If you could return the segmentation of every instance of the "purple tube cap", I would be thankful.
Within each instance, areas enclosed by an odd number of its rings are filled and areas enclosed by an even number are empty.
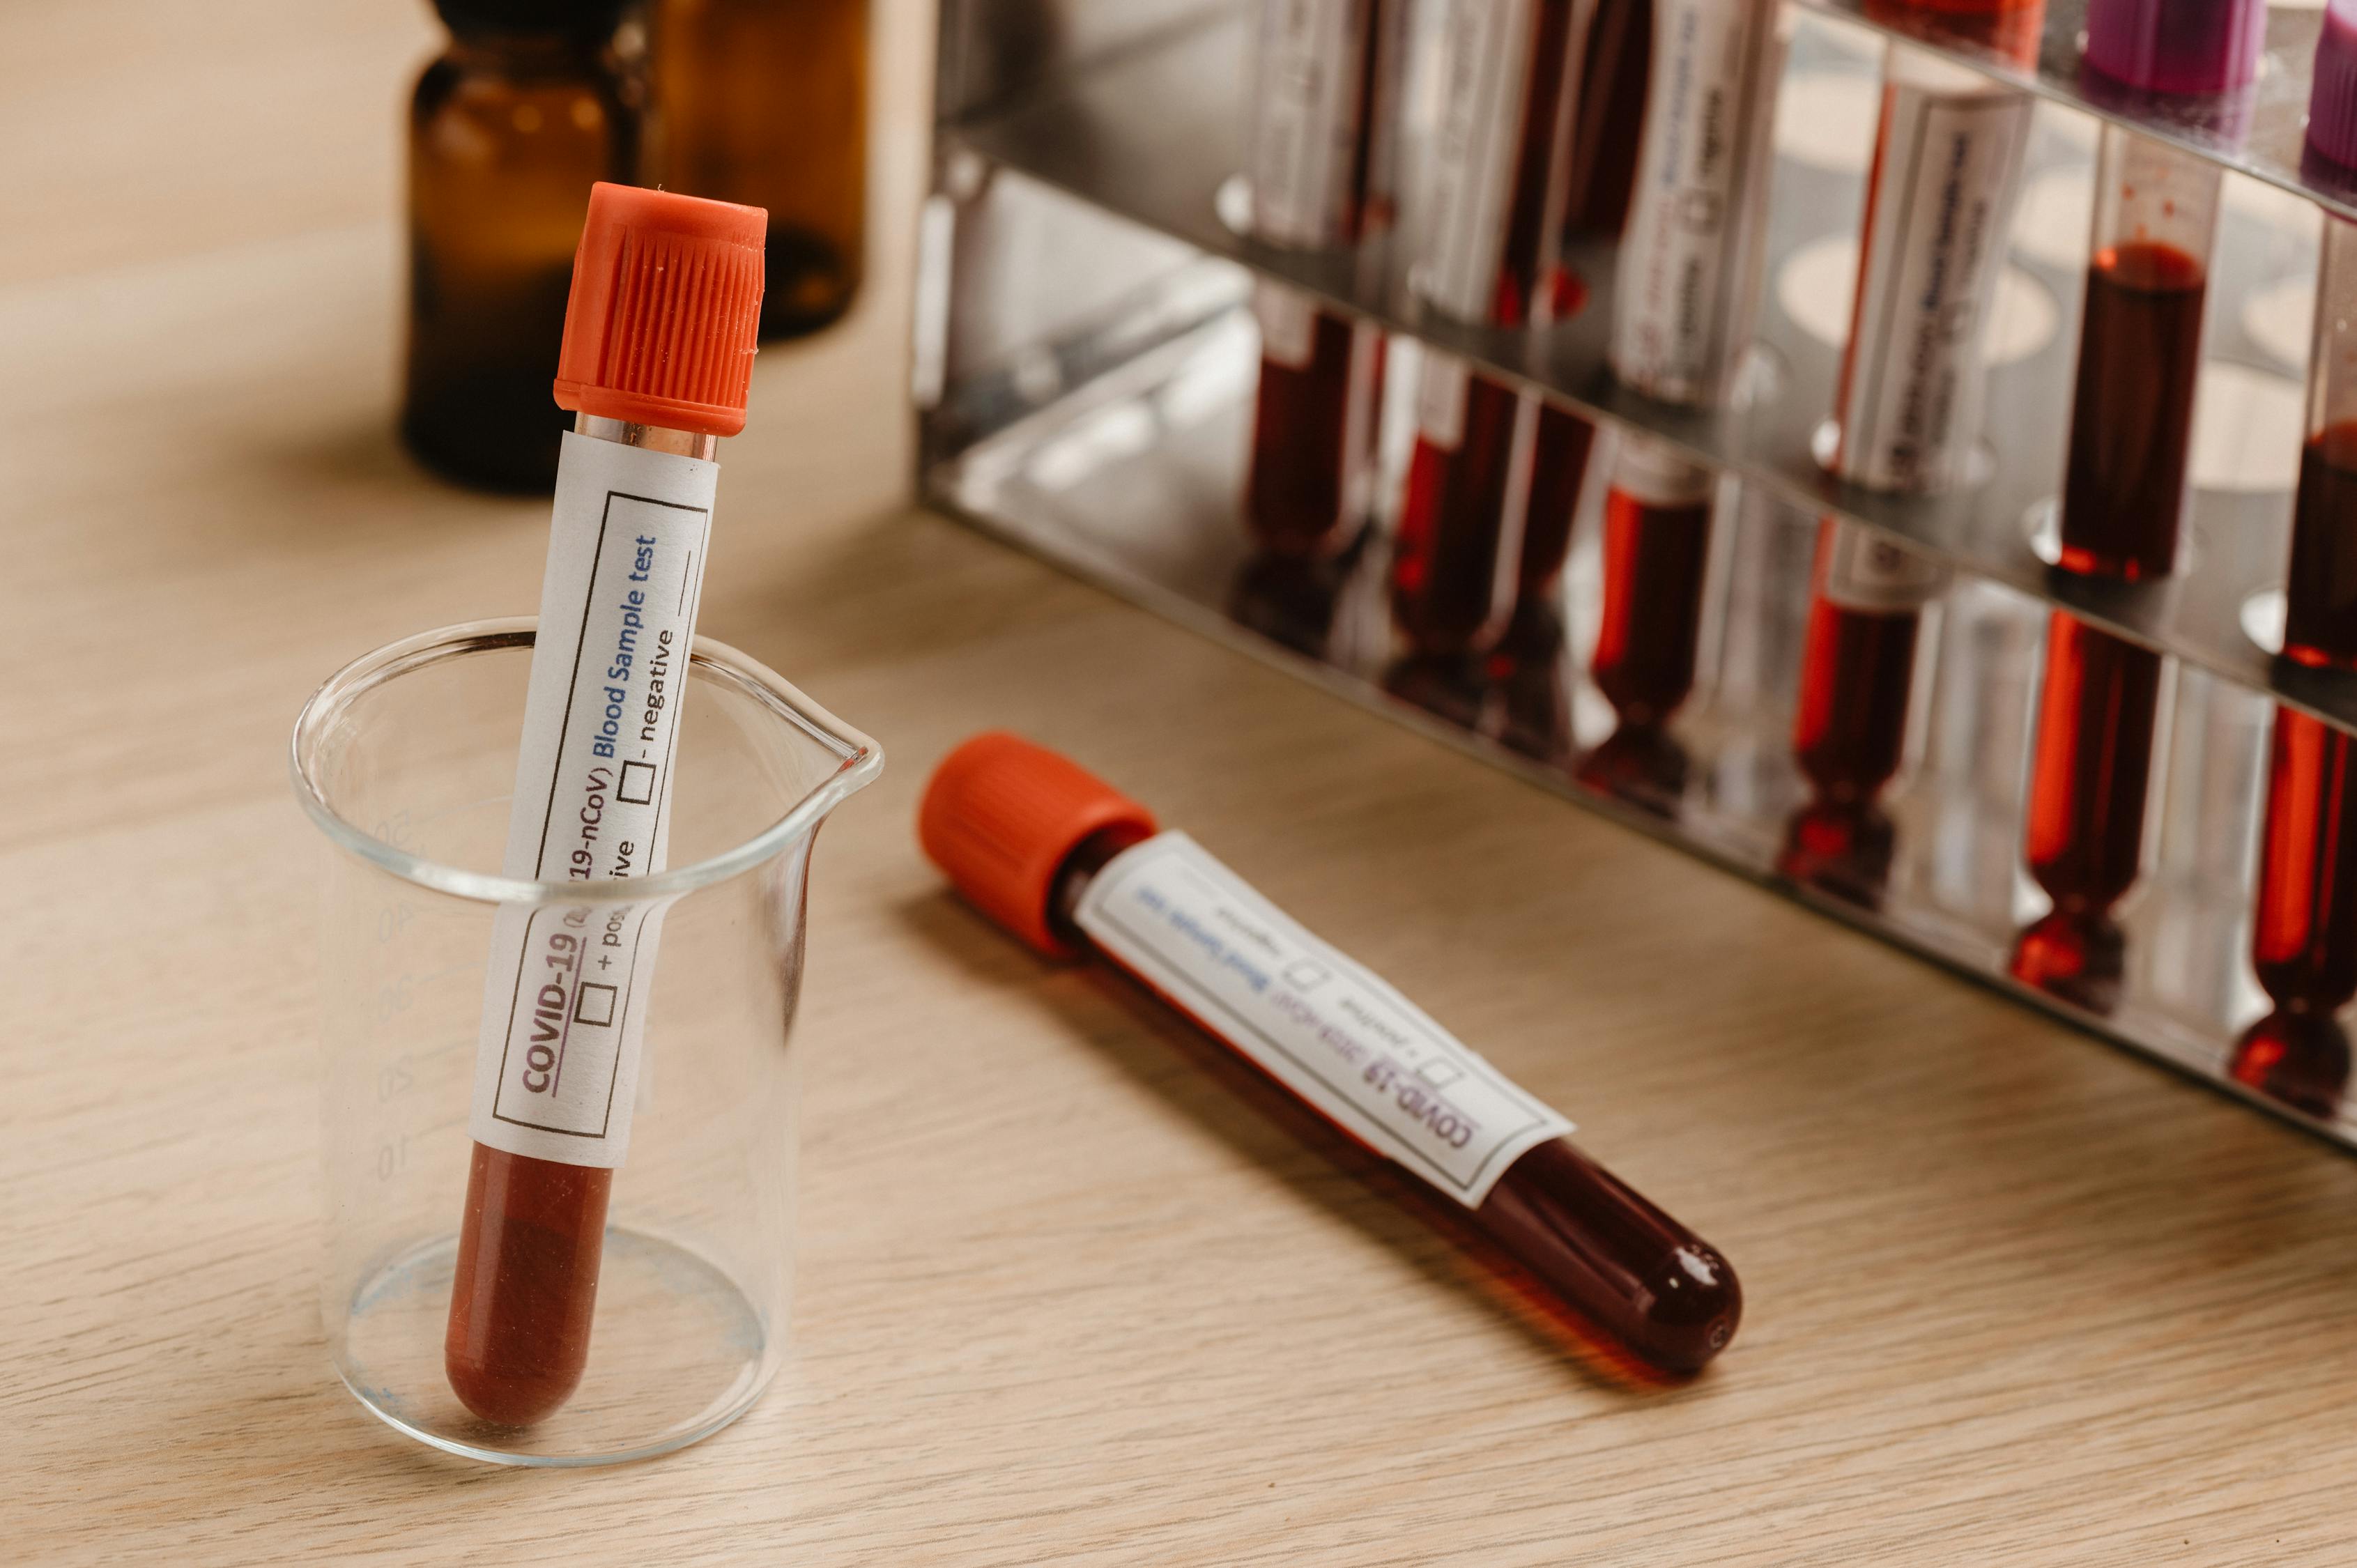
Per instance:
[[[2357,168],[2357,0],[2332,0],[2328,6],[2314,63],[2307,138],[2310,148],[2343,168]]]
[[[2090,0],[2086,13],[2085,61],[2101,73],[2138,91],[2175,94],[2219,93],[2238,91],[2253,82],[2264,48],[2266,0]]]

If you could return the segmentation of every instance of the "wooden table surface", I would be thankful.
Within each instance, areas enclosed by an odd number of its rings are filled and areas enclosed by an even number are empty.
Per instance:
[[[398,300],[397,107],[434,35],[423,4],[172,5],[100,0],[0,15],[0,144],[12,149],[0,266],[0,494],[8,564],[0,800],[0,967],[18,1008],[0,1054],[0,1560],[929,1563],[2343,1563],[2356,1559],[2357,1163],[1088,589],[909,505],[903,326],[929,46],[922,6],[887,4],[874,285],[848,328],[760,361],[753,436],[725,451],[724,540],[705,621],[884,741],[887,780],[840,813],[817,859],[802,1044],[810,1063],[798,1350],[778,1387],[737,1427],[670,1459],[597,1475],[500,1472],[420,1450],[371,1421],[334,1382],[314,1316],[314,837],[287,794],[285,736],[308,689],[351,654],[413,629],[532,606],[545,507],[463,494],[421,477],[388,435]],[[1481,1268],[1188,1063],[1164,1017],[1102,974],[1040,964],[942,895],[909,830],[919,786],[946,746],[985,724],[1022,727],[1126,782],[1583,1124],[1582,1142],[1725,1248],[1748,1282],[1749,1321],[1716,1370],[1666,1391],[1604,1380],[1501,1297]]]

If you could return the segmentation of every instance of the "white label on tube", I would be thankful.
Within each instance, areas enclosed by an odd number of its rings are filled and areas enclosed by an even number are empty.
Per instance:
[[[664,865],[673,762],[717,474],[716,464],[565,433],[504,866],[514,878],[585,880],[643,876]],[[509,1153],[579,1165],[617,1167],[625,1156],[663,907],[651,903],[500,908],[496,917],[469,1122],[474,1141]]]
[[[1635,390],[1673,404],[1706,404],[1719,400],[1744,349],[1767,152],[1770,143],[1761,102],[1774,83],[1774,6],[1744,0],[1662,0],[1655,9],[1654,45],[1636,190],[1622,249],[1611,354],[1615,373]]]
[[[1422,285],[1427,299],[1442,312],[1464,322],[1487,323],[1492,315],[1510,220],[1533,64],[1535,0],[1453,0],[1448,10],[1444,49],[1447,68],[1443,111],[1431,157],[1432,242]]]
[[[1612,468],[1611,489],[1640,502],[1655,506],[1684,507],[1712,499],[1717,488],[1717,473],[1710,467],[1692,462],[1669,446],[1631,431],[1620,432]]]
[[[1425,355],[1417,392],[1417,428],[1419,439],[1442,451],[1454,452],[1463,440],[1469,387],[1469,371],[1464,361],[1445,353],[1428,350]]]
[[[1477,1207],[1522,1153],[1572,1131],[1571,1122],[1514,1084],[1383,981],[1302,929],[1185,835],[1168,832],[1123,853],[1096,875],[1074,918],[1082,929],[1105,951],[1346,1132],[1469,1207]]]
[[[1312,361],[1318,310],[1308,296],[1280,285],[1263,280],[1254,282],[1254,306],[1261,335],[1263,360],[1291,370],[1306,370]]]
[[[1825,526],[1821,591],[1826,599],[1845,608],[1874,615],[1912,612],[1943,593],[1952,578],[1948,567],[1853,524],[1832,521]]]
[[[1337,245],[1348,240],[1357,170],[1372,0],[1263,0],[1250,162],[1255,234],[1274,245],[1314,249]]]
[[[1886,491],[1923,492],[1951,488],[1962,478],[1979,435],[1986,371],[1982,340],[2003,258],[2033,106],[2028,92],[1993,86],[1927,86],[1899,70],[1904,57],[1895,48],[1884,99],[1878,187],[1868,197],[1871,223],[1864,240],[1857,297],[1845,376],[1838,467],[1842,478]]]

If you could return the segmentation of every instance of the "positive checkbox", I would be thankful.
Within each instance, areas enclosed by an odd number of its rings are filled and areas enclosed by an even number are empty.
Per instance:
[[[619,802],[644,805],[652,803],[657,768],[655,764],[637,761],[624,761],[616,797]]]
[[[613,1022],[618,992],[615,985],[586,981],[577,991],[574,1009],[574,1020],[583,1025],[609,1027]]]

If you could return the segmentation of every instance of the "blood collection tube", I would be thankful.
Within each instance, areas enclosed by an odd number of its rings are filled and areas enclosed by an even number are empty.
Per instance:
[[[1929,494],[1970,483],[1977,451],[1986,378],[1984,342],[2032,115],[2029,94],[1896,42],[1889,48],[1861,242],[1852,324],[1840,369],[1828,465],[1841,479],[1871,490]],[[1947,586],[1945,569],[1849,523],[1828,520],[1821,535],[1794,734],[1796,756],[1814,797],[1790,822],[1780,865],[1787,874],[1866,903],[1878,902],[1893,844],[1893,829],[1878,799],[1902,760],[1922,608]]]
[[[1087,953],[1105,960],[1257,1068],[1292,1106],[1314,1112],[1364,1148],[1394,1161],[1448,1200],[1436,1206],[1497,1246],[1555,1302],[1646,1364],[1674,1373],[1695,1372],[1727,1346],[1740,1318],[1741,1289],[1717,1251],[1569,1144],[1567,1122],[1511,1081],[1375,976],[1301,928],[1182,833],[1158,832],[1151,813],[1064,757],[1008,734],[972,737],[942,761],[927,788],[918,822],[924,851],[973,905],[1043,953],[1061,959]]]
[[[1728,401],[1749,344],[1761,261],[1775,90],[1782,55],[1777,5],[1770,0],[1659,0],[1654,8],[1652,84],[1644,120],[1633,208],[1622,242],[1609,360],[1621,382],[1659,402],[1685,407],[1717,407]]]
[[[2059,568],[2076,574],[2136,581],[2168,575],[2176,567],[2201,352],[2207,275],[2219,214],[2220,168],[2115,124],[2103,132],[2074,401],[2059,518]],[[2162,658],[2057,610],[2050,617],[2025,816],[2025,859],[2051,908],[2020,935],[2011,962],[2016,977],[2098,1012],[2115,1005],[2125,944],[2113,912],[2140,875]],[[2241,82],[2190,69],[2179,46],[2188,33],[2203,32],[2215,43],[2238,4],[2197,6],[2172,0],[2113,0],[2090,11],[2089,64],[2140,91],[2159,91],[2180,81],[2239,86]]]
[[[2166,575],[2174,569],[2183,510],[2209,265],[2218,216],[2222,170],[2216,164],[2108,124],[2102,134],[2093,229],[2060,519],[2060,566],[2070,572],[2134,580]]]
[[[2244,1036],[2230,1069],[2239,1079],[2319,1115],[2337,1108],[2349,1071],[2349,1045],[2334,1015],[2357,994],[2357,778],[2351,735],[2295,709],[2277,707],[2273,732],[2254,925],[2254,971],[2276,1009]],[[2329,219],[2325,226],[2308,398],[2306,443],[2295,501],[2284,652],[2300,664],[2339,671],[2357,671],[2357,226]]]
[[[1250,158],[1254,237],[1286,250],[1325,250],[1354,243],[1389,218],[1394,89],[1405,0],[1262,0]],[[1262,361],[1244,502],[1247,525],[1265,550],[1287,556],[1316,556],[1336,550],[1367,509],[1384,358],[1383,334],[1374,325],[1321,308],[1300,292],[1264,279],[1255,284],[1254,306],[1261,328]]]
[[[1593,785],[1650,803],[1674,800],[1683,789],[1686,764],[1683,749],[1668,736],[1668,724],[1693,690],[1717,479],[1714,470],[1685,460],[1660,443],[1631,431],[1620,436],[1605,499],[1600,614],[1589,674],[1619,717],[1616,730],[1584,763],[1580,776]]]
[[[2272,740],[2254,922],[2253,971],[2274,1008],[2240,1039],[2229,1069],[2242,1082],[2320,1116],[2333,1113],[2344,1090],[2350,1069],[2350,1045],[2335,1015],[2357,996],[2357,737],[2295,709],[2277,707]]]
[[[2154,731],[2162,674],[2162,656],[2057,611],[2051,614],[2025,812],[2024,854],[2032,876],[2051,900],[2051,909],[2020,934],[2011,962],[2015,977],[2100,1013],[2116,1004],[2125,941],[2112,913],[2141,872]]]
[[[1620,438],[1605,504],[1602,609],[1590,674],[1626,726],[1663,727],[1692,691],[1716,478],[1712,469],[1684,460],[1660,443],[1631,432]]]
[[[1543,403],[1538,417],[1526,522],[1523,532],[1515,587],[1514,618],[1501,646],[1510,659],[1521,657],[1534,641],[1560,641],[1560,618],[1555,601],[1598,434],[1593,422],[1552,402]]]
[[[575,265],[554,400],[577,416],[565,438],[504,870],[510,876],[544,880],[614,878],[662,869],[679,703],[707,547],[718,438],[741,430],[759,313],[766,213],[758,209],[600,183],[595,186]],[[571,1396],[586,1369],[612,1175],[625,1156],[662,912],[634,906],[503,906],[497,915],[469,1122],[473,1149],[446,1338],[446,1375],[461,1402],[485,1421],[521,1426],[546,1418]]]
[[[2319,669],[2357,670],[2357,225],[2329,217],[2324,229],[2307,401],[2306,434],[2294,508],[2283,651],[2291,660]]]
[[[1594,0],[1451,0],[1446,16],[1444,109],[1435,151],[1436,207],[1418,285],[1432,308],[1463,322],[1509,328],[1543,325],[1554,317],[1574,82]],[[1486,653],[1508,625],[1517,583],[1539,426],[1540,403],[1469,371],[1463,360],[1437,351],[1427,355],[1419,387],[1417,429],[1394,550],[1390,588],[1394,621],[1415,660]]]
[[[1830,519],[1821,526],[1793,736],[1796,758],[1813,797],[1790,822],[1779,867],[1787,875],[1867,904],[1878,903],[1891,856],[1895,832],[1878,798],[1902,765],[1907,739],[1916,654],[1924,608],[1947,588],[1948,569],[1852,523]]]

